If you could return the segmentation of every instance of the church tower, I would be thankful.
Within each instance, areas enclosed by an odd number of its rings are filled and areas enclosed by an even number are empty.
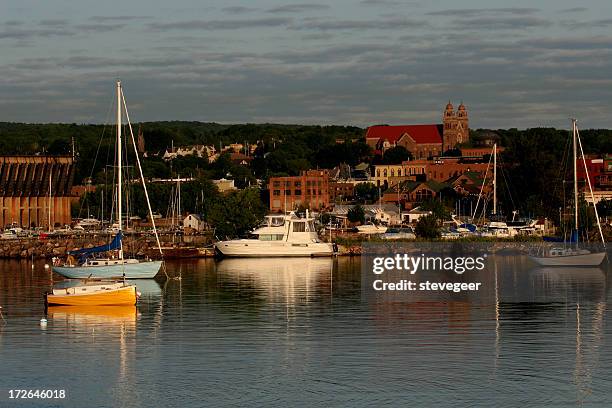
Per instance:
[[[457,129],[458,125],[457,116],[454,110],[453,104],[449,101],[447,105],[443,114],[443,141],[442,152],[445,152],[454,148],[457,142]]]
[[[467,109],[463,103],[460,104],[456,113],[452,104],[450,101],[446,106],[443,116],[443,152],[454,149],[459,144],[469,142],[469,126]]]
[[[467,110],[465,106],[462,101],[458,108],[457,115],[457,143],[461,144],[462,143],[469,143],[469,127],[468,114]]]

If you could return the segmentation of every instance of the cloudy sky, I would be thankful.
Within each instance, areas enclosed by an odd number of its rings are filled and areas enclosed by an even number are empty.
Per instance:
[[[612,3],[608,0],[513,0],[343,0],[320,2],[269,0],[234,1],[162,0],[1,0],[0,5],[0,121],[106,123],[117,77],[121,78],[133,121],[194,120],[229,123],[262,122],[365,125],[439,122],[443,106],[450,99],[457,104],[463,99],[470,112],[471,126],[497,128],[543,126],[567,127],[570,115],[578,117],[583,127],[612,127]]]

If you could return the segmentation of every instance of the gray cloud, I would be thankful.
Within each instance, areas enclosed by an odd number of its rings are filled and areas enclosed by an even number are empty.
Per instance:
[[[113,22],[130,21],[150,19],[152,17],[148,16],[123,15],[118,15],[116,16],[93,16],[89,18],[92,22],[93,21],[101,23]]]
[[[481,17],[456,19],[452,22],[454,28],[460,29],[481,30],[517,30],[538,27],[548,27],[552,25],[550,21],[545,19],[532,16],[522,16],[524,17],[514,16],[499,17],[491,16],[485,16]]]
[[[573,8],[569,8],[561,10],[559,11],[562,13],[581,13],[589,10],[585,7],[575,7]]]
[[[235,29],[261,27],[274,27],[287,25],[291,23],[293,19],[280,17],[270,17],[268,18],[261,18],[234,20],[196,20],[180,21],[169,23],[152,23],[148,24],[149,28],[156,31],[175,30],[214,30]]]
[[[44,19],[46,20],[42,20],[37,24],[44,26],[56,27],[61,26],[65,26],[69,24],[69,21],[66,19]]]
[[[319,30],[323,31],[332,30],[360,30],[367,29],[390,30],[396,30],[401,28],[420,27],[424,27],[428,25],[425,21],[421,20],[404,18],[397,17],[399,18],[389,18],[377,20],[330,20],[312,19],[290,27],[294,29]]]
[[[258,9],[248,7],[240,6],[229,6],[221,9],[224,12],[230,14],[243,14],[253,12],[257,10]]]
[[[535,8],[483,8],[479,9],[450,9],[435,11],[427,13],[428,15],[437,16],[462,17],[478,16],[482,15],[495,14],[527,15],[533,14],[541,10]]]
[[[43,29],[31,28],[26,29],[24,28],[14,28],[2,30],[0,32],[0,40],[5,39],[23,40],[38,37],[67,36],[74,35],[74,31],[71,30],[64,27],[51,27]]]
[[[328,10],[331,7],[329,5],[312,3],[302,3],[300,4],[291,4],[279,6],[268,10],[269,13],[302,13],[310,11]]]
[[[81,32],[90,32],[99,33],[112,31],[119,30],[125,27],[127,25],[122,23],[108,24],[104,24],[99,23],[95,24],[83,24],[75,25],[74,27]]]
[[[4,25],[9,26],[19,26],[24,24],[24,22],[23,21],[13,20],[9,20],[4,22]]]
[[[360,4],[368,6],[393,6],[401,4],[399,1],[393,0],[360,0]]]

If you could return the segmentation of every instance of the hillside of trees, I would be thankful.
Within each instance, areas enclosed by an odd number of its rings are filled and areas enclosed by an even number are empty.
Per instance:
[[[195,190],[213,192],[206,180],[231,177],[239,188],[252,186],[260,179],[265,183],[271,175],[297,175],[303,170],[314,168],[331,168],[341,163],[355,164],[364,161],[374,164],[400,162],[411,156],[404,148],[390,149],[384,157],[374,157],[364,140],[365,129],[348,126],[318,126],[263,124],[238,124],[234,125],[194,122],[146,122],[132,125],[134,132],[143,131],[148,156],[142,163],[147,177],[167,177],[178,174],[196,177],[200,182],[192,194],[187,192],[184,201],[186,211],[207,212],[216,205],[217,198],[208,203],[188,198],[197,195]],[[568,193],[569,186],[562,181],[571,179],[571,164],[567,156],[570,140],[568,131],[548,128],[494,130],[505,151],[499,155],[500,168],[499,181],[499,207],[507,215],[517,208],[522,215],[543,215],[555,219]],[[103,184],[112,179],[112,165],[114,161],[114,125],[42,124],[0,123],[0,154],[70,154],[73,138],[77,152],[76,185],[91,176],[96,184]],[[195,157],[183,157],[167,162],[153,155],[171,147],[199,144],[212,145],[217,147],[232,143],[246,143],[257,146],[249,168],[232,163],[229,153],[223,155],[214,163]],[[599,154],[612,152],[612,130],[602,129],[581,130],[584,152]],[[156,210],[163,213],[167,207],[168,187],[159,187]],[[473,140],[485,130],[472,130]],[[258,213],[262,208],[257,203]]]

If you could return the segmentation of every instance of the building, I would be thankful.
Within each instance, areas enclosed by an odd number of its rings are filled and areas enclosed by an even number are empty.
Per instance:
[[[238,190],[237,189],[234,183],[234,180],[230,180],[223,178],[220,179],[212,180],[213,184],[214,184],[218,187],[219,192],[224,193],[228,191]]]
[[[189,214],[184,218],[183,222],[183,226],[186,230],[189,229],[190,231],[199,232],[206,230],[207,225],[200,215],[196,214]]]
[[[460,144],[469,142],[469,122],[467,109],[463,103],[459,106],[457,111],[454,110],[453,105],[449,102],[444,110],[441,124],[409,125],[394,126],[378,125],[369,127],[366,133],[366,143],[378,154],[383,154],[386,150],[398,146],[403,146],[410,152],[415,159],[426,159],[442,155],[446,151],[454,149]]]
[[[408,209],[413,208],[418,204],[438,198],[442,190],[451,187],[446,183],[442,183],[432,180],[430,181],[407,181],[386,190],[382,195],[381,202],[386,204],[393,203],[399,203],[403,207]]]
[[[492,173],[492,163],[491,165],[487,162],[474,163],[472,162],[465,163],[462,158],[450,157],[443,157],[429,162],[425,163],[426,175],[426,180],[434,180],[439,182],[443,182],[468,172],[476,172],[483,175],[487,172],[487,167],[491,166],[490,173]]]
[[[23,227],[40,227],[49,228],[49,217],[51,220],[51,226],[58,224],[62,225],[71,223],[71,192],[74,176],[74,162],[72,156],[1,156],[0,161],[0,226],[12,224]]]
[[[602,200],[612,200],[612,155],[604,154],[602,155],[589,155],[585,156],[585,160],[589,178],[593,192],[593,197],[590,193],[585,170],[585,165],[582,157],[577,159],[576,168],[580,187],[584,192],[584,197],[587,202],[593,202],[597,203]]]
[[[354,197],[355,191],[355,183],[348,181],[330,181],[329,186],[330,202],[340,202],[345,201]]]
[[[374,166],[374,172],[373,181],[378,186],[392,187],[404,181],[417,181],[434,180],[439,182],[443,182],[467,172],[475,172],[485,174],[490,163],[486,162],[465,161],[463,158],[453,157],[441,157],[434,160],[420,160],[406,161],[398,165],[378,165]]]
[[[301,206],[306,207],[312,210],[319,210],[327,208],[330,204],[329,183],[329,174],[327,170],[306,170],[299,176],[271,177],[268,185],[270,197],[270,211],[275,212],[284,212],[294,210]]]

